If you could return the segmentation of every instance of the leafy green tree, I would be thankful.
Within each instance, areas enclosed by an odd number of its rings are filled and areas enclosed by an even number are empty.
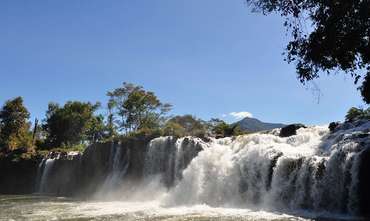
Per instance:
[[[319,77],[321,72],[334,72],[340,70],[351,75],[356,83],[360,80],[363,75],[367,77],[360,88],[363,98],[366,103],[370,103],[370,18],[370,1],[348,0],[325,1],[319,0],[245,0],[248,4],[253,6],[254,10],[261,11],[265,14],[275,12],[279,13],[286,18],[285,25],[292,33],[292,39],[288,44],[286,49],[287,55],[287,61],[295,63],[299,81],[303,83]],[[308,26],[310,26],[310,32],[306,31]],[[306,22],[310,22],[307,26]]]
[[[109,138],[113,138],[117,136],[117,128],[115,124],[115,116],[113,110],[114,112],[115,101],[113,100],[109,100],[107,107],[108,109],[107,122],[106,126],[107,136]]]
[[[108,116],[108,122],[117,122],[118,128],[122,131],[129,132],[136,131],[140,129],[154,129],[159,127],[164,120],[165,114],[170,111],[171,105],[167,103],[162,103],[153,92],[148,91],[144,90],[142,86],[138,86],[133,84],[124,82],[122,87],[113,90],[107,93],[109,97],[109,101],[108,105],[110,106],[112,111],[112,115]]]
[[[212,135],[218,137],[224,137],[235,136],[239,135],[244,134],[238,125],[232,125],[228,124],[222,120],[215,118],[214,118],[207,122],[210,128],[210,130]]]
[[[29,112],[23,104],[23,100],[22,97],[17,97],[13,99],[6,101],[4,105],[0,111],[0,146],[9,150],[13,150],[21,147],[32,148],[32,138],[31,134],[29,130],[30,128],[30,124],[28,120],[30,116]]]
[[[91,143],[95,143],[104,139],[111,136],[110,131],[106,127],[104,124],[104,119],[103,115],[96,115],[98,116],[93,116],[86,127],[87,128],[86,133],[86,139]]]
[[[95,116],[94,112],[100,107],[100,103],[94,104],[75,101],[69,101],[62,107],[55,103],[49,103],[45,121],[42,128],[47,132],[46,143],[48,147],[54,147],[69,146],[81,144],[87,141],[90,142],[95,142],[101,138],[103,120],[101,116]]]
[[[224,137],[233,135],[232,134],[232,127],[228,124],[224,122],[222,122],[218,124],[214,127],[212,132],[217,136]]]
[[[171,121],[170,121],[166,123],[163,129],[163,134],[166,136],[170,136],[181,137],[186,136],[186,132],[184,127],[183,127],[178,123]]]
[[[360,86],[361,94],[362,96],[364,101],[368,104],[370,104],[370,74],[367,74],[365,77],[364,81],[361,87]]]

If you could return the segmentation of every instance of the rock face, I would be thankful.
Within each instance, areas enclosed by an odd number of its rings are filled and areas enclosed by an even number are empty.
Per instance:
[[[130,137],[118,142],[99,143],[88,146],[82,155],[76,154],[72,156],[62,153],[51,153],[36,166],[37,176],[34,191],[43,194],[48,194],[66,196],[72,196],[77,195],[81,197],[86,197],[91,195],[97,191],[102,186],[107,185],[113,188],[114,184],[120,182],[124,176],[132,180],[139,179],[143,176],[145,155],[150,141],[153,137]]]
[[[282,137],[287,137],[292,136],[297,134],[297,130],[300,128],[306,128],[306,126],[302,124],[290,124],[290,125],[283,127],[280,132],[279,136]]]
[[[340,124],[339,122],[331,122],[328,127],[330,131],[330,132],[334,132],[336,129]]]
[[[39,160],[35,159],[31,159],[15,161],[7,158],[0,159],[0,193],[5,194],[27,194],[35,192],[35,184],[37,175],[37,171]]]

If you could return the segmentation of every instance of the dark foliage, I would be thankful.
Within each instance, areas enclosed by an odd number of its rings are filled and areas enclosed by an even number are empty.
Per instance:
[[[87,141],[91,143],[95,142],[101,138],[104,126],[102,117],[94,115],[94,113],[100,105],[98,104],[85,103],[77,101],[69,101],[62,107],[54,103],[50,103],[48,109],[43,127],[47,134],[46,141],[46,147],[56,147],[77,145]]]
[[[2,146],[9,150],[13,150],[22,147],[26,147],[30,148],[32,146],[31,141],[31,136],[29,130],[30,125],[28,121],[30,115],[28,111],[23,104],[23,100],[21,96],[11,100],[6,101],[4,105],[0,111],[0,150]]]
[[[255,10],[261,11],[265,14],[275,12],[279,13],[286,18],[285,25],[292,33],[292,39],[288,44],[286,49],[287,53],[287,61],[295,63],[299,81],[303,83],[319,77],[320,72],[331,72],[340,70],[351,75],[356,84],[365,73],[370,74],[370,0],[365,0],[361,1],[357,0],[337,0],[333,1],[313,0],[246,0],[247,3],[253,6]],[[367,76],[361,89],[362,95],[366,103],[370,103],[369,81]],[[305,27],[309,21],[311,27]],[[307,33],[306,29],[314,29]]]

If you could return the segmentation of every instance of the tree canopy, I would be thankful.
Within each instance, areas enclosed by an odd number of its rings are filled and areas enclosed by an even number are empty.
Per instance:
[[[154,93],[154,92],[144,90],[142,86],[138,86],[133,84],[124,82],[121,87],[107,93],[109,97],[108,108],[111,114],[108,120],[110,123],[115,122],[121,131],[130,132],[142,129],[149,129],[159,127],[160,124],[164,122],[164,117],[166,113],[170,111],[172,106],[167,103],[162,103]]]
[[[303,83],[319,77],[321,72],[331,73],[339,70],[352,75],[356,84],[362,77],[366,77],[361,87],[359,88],[365,102],[370,103],[370,11],[370,0],[337,0],[333,1],[311,0],[246,0],[247,3],[253,7],[255,11],[260,11],[265,14],[276,12],[280,14],[287,19],[284,24],[292,33],[292,39],[288,44],[286,48],[287,61],[295,63],[299,81]],[[307,29],[312,29],[312,31],[307,31]]]
[[[224,137],[240,135],[244,133],[237,124],[228,124],[224,121],[220,119],[216,118],[212,118],[208,123],[211,133],[212,134],[217,137]]]
[[[9,150],[13,150],[20,147],[24,147],[28,148],[32,147],[32,140],[31,136],[29,132],[30,125],[28,121],[30,115],[27,109],[23,104],[23,97],[17,97],[13,99],[6,101],[4,105],[0,111],[0,148],[5,148]]]
[[[364,109],[353,107],[349,109],[345,117],[345,121],[351,121],[349,122],[361,119],[366,119],[370,120],[370,108]]]
[[[102,116],[96,116],[94,113],[100,105],[100,103],[94,104],[76,101],[68,101],[64,106],[60,107],[59,104],[53,103],[49,103],[45,121],[42,128],[47,132],[46,143],[48,147],[56,147],[74,145],[80,144],[86,141],[93,142],[97,141],[102,135],[104,126]]]

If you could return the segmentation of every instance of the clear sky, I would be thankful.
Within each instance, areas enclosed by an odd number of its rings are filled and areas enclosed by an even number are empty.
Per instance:
[[[99,101],[105,104],[107,91],[120,86],[123,81],[135,83],[155,92],[163,101],[172,103],[174,107],[172,114],[192,114],[205,119],[217,117],[232,121],[231,112],[249,112],[263,121],[288,123],[293,122],[302,122],[308,124],[322,124],[337,120],[342,120],[346,111],[352,106],[358,106],[363,104],[351,78],[341,74],[323,77],[315,82],[320,89],[322,95],[319,101],[311,86],[306,87],[300,84],[296,77],[293,65],[286,64],[283,60],[282,52],[289,38],[285,33],[281,18],[277,15],[265,16],[251,12],[243,0],[112,0],[108,1],[96,0],[65,0],[61,1],[47,0],[30,1],[26,0],[0,0],[0,103],[16,96],[23,96],[27,107],[34,117],[43,118],[49,101],[63,103],[68,100]]]

